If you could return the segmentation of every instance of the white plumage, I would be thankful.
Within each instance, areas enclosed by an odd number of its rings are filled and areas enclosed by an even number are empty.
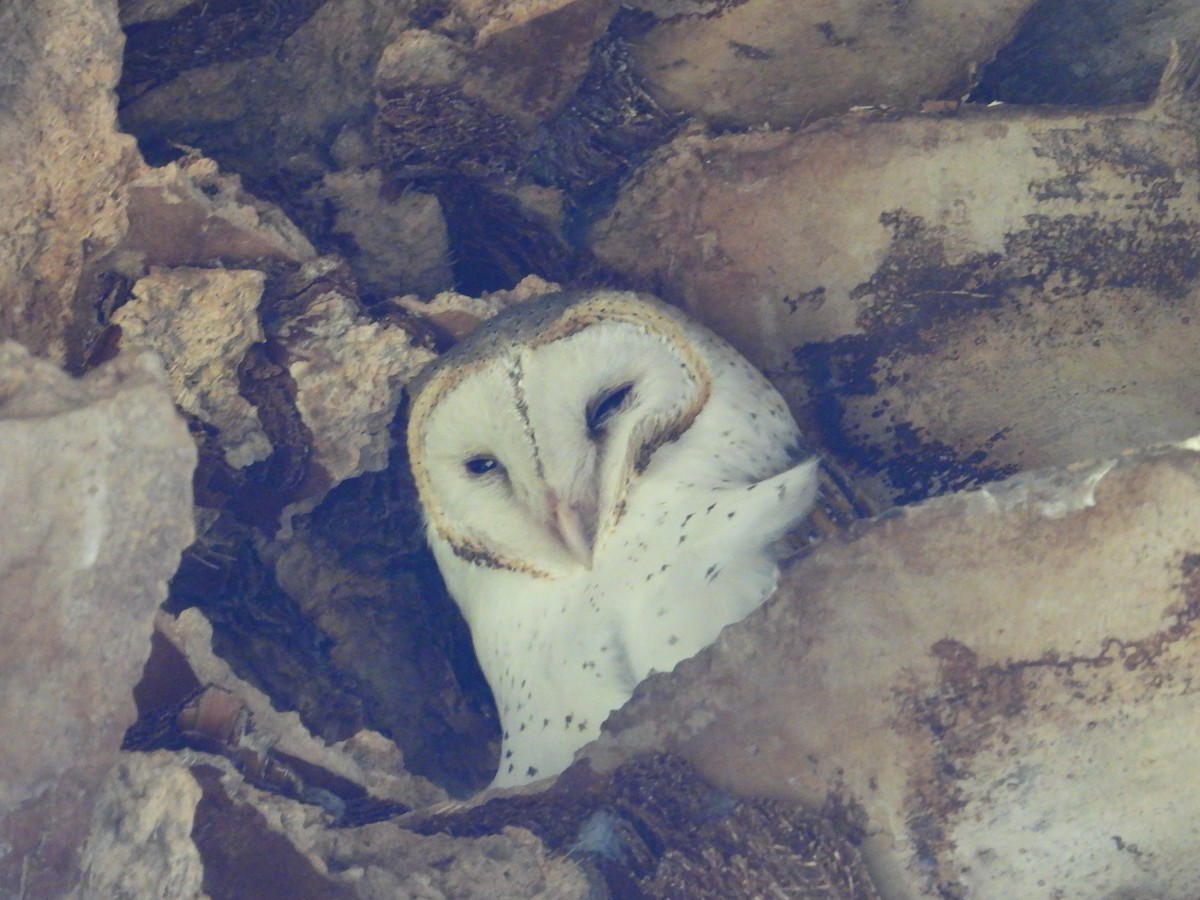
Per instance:
[[[426,518],[428,538],[449,589],[467,620],[481,665],[494,693],[504,734],[497,786],[518,784],[559,773],[650,671],[666,671],[712,642],[724,626],[748,615],[773,589],[778,576],[773,545],[811,509],[818,471],[784,402],[768,381],[729,345],[673,308],[641,295],[608,290],[548,296],[503,312],[432,365],[413,386],[408,438],[410,458]]]

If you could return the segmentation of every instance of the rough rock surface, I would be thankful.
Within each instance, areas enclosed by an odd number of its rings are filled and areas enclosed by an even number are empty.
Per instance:
[[[720,125],[798,125],[861,105],[917,107],[923,100],[960,97],[970,88],[976,69],[987,63],[1011,36],[1033,1],[937,0],[918,4],[880,0],[821,0],[799,6],[786,0],[759,0],[681,4],[676,1],[641,0],[635,5],[655,13],[662,20],[634,41],[634,57],[650,91],[665,108],[686,111]]]
[[[90,265],[116,244],[126,228],[123,186],[140,162],[132,138],[117,131],[114,89],[119,75],[123,42],[112,0],[37,0],[0,6],[0,190],[0,337],[18,340],[39,354],[77,366],[82,360],[81,331],[88,316]]]
[[[227,265],[271,260],[299,263],[316,255],[310,242],[276,206],[259,200],[242,189],[240,177],[220,172],[214,161],[192,153],[178,161],[156,168],[145,167],[127,187],[129,225],[127,234],[118,251],[121,256],[116,263],[124,268],[155,266],[170,267],[222,263]]]
[[[193,532],[190,481],[197,450],[173,406],[157,362],[148,355],[128,354],[79,381],[7,342],[0,347],[0,505],[6,512],[0,544],[0,728],[6,746],[0,758],[0,895],[59,896],[78,877],[79,854],[100,780],[115,760],[123,731],[136,718],[131,692],[148,654],[155,609],[166,597],[166,584]]]
[[[192,897],[200,885],[209,897],[369,897],[511,900],[620,897],[626,900],[784,896],[805,900],[877,900],[857,853],[823,821],[789,802],[737,799],[710,785],[678,757],[660,756],[633,761],[609,776],[585,778],[569,790],[494,800],[477,808],[432,808],[389,821],[334,824],[320,806],[261,791],[224,759],[194,753],[187,759],[163,752],[125,755],[111,773],[97,807],[88,847],[85,887],[105,895]]]
[[[277,494],[271,507],[261,503],[260,518],[264,525],[290,505],[290,513],[313,507],[330,487],[346,479],[387,465],[391,427],[405,384],[433,355],[404,325],[370,317],[354,294],[352,284],[337,259],[320,257],[301,264],[263,269],[156,267],[133,284],[130,297],[109,319],[119,334],[118,346],[152,348],[165,359],[177,405],[206,429],[209,446],[217,448],[229,469],[259,471],[285,454],[296,472],[293,485],[283,478],[268,486]]]
[[[1151,896],[1184,900],[1200,893],[1200,863],[1196,856],[1200,787],[1189,772],[1200,711],[1194,701],[1200,631],[1200,523],[1200,446],[1193,442],[1112,461],[1025,476],[975,492],[935,499],[864,525],[843,539],[828,542],[787,571],[775,599],[670,676],[652,678],[608,724],[611,734],[584,752],[598,768],[651,748],[681,753],[718,785],[739,795],[765,794],[818,806],[864,836],[863,853],[880,893],[887,897]]]
[[[435,354],[416,343],[407,329],[370,319],[355,296],[318,284],[296,296],[288,315],[270,324],[269,334],[283,350],[284,365],[295,386],[295,407],[312,436],[313,458],[334,484],[367,471],[378,471],[386,466],[391,442],[389,431],[405,385]]]
[[[238,469],[269,456],[271,444],[254,407],[239,392],[238,370],[249,347],[264,340],[258,312],[265,276],[258,270],[199,269],[183,267],[171,269],[155,268],[133,285],[132,299],[113,314],[111,322],[121,330],[121,346],[153,350],[165,361],[174,399],[179,408],[217,430],[227,462]]]
[[[82,875],[76,895],[81,900],[92,897],[123,898],[154,897],[166,900],[200,900],[203,896],[204,865],[192,838],[196,808],[202,794],[199,785],[175,754],[162,751],[153,754],[123,753],[102,784],[95,805],[81,867]]]
[[[384,190],[383,174],[377,169],[332,172],[312,191],[317,197],[328,200],[334,210],[333,235],[347,238],[354,246],[346,255],[357,260],[356,273],[362,289],[372,295],[385,297],[408,291],[429,295],[453,283],[446,226],[440,205],[433,195],[410,190],[395,197]]]
[[[1094,113],[1007,107],[934,115],[850,115],[800,131],[683,136],[664,149],[628,183],[612,213],[592,231],[597,254],[714,326],[776,381],[811,438],[854,472],[878,502],[909,501],[1032,468],[1049,466],[1193,434],[1200,428],[1193,387],[1198,373],[1194,329],[1200,326],[1200,253],[1190,236],[1200,225],[1200,107],[1197,103],[1198,54],[1193,48],[1167,78],[1155,105]]]
[[[409,897],[430,900],[527,900],[567,900],[591,897],[588,879],[575,862],[551,854],[543,843],[529,832],[513,827],[502,834],[465,838],[420,834],[388,822],[334,829],[322,808],[253,788],[226,760],[195,753],[186,761],[173,753],[125,754],[108,779],[96,809],[86,857],[87,868],[81,896],[150,896],[172,898],[333,898]]]
[[[453,340],[461,339],[494,315],[508,306],[524,302],[561,290],[561,286],[530,274],[510,290],[488,292],[477,298],[451,291],[441,292],[427,301],[413,295],[396,298],[394,302],[401,309],[431,325],[438,334]]]
[[[404,24],[408,5],[380,0],[302,1],[288,5],[230,9],[192,3],[167,16],[129,24],[126,63],[121,82],[122,121],[145,144],[160,153],[167,141],[195,146],[256,186],[280,176],[305,179],[322,173],[321,155],[334,135],[364,117],[374,65],[391,32]]]
[[[128,24],[129,46],[121,88],[123,124],[138,135],[150,159],[159,161],[175,157],[181,144],[198,147],[228,170],[240,173],[255,190],[279,200],[323,252],[342,251],[360,279],[362,290],[377,299],[405,291],[435,291],[451,286],[444,223],[438,203],[430,195],[410,194],[381,184],[371,145],[372,73],[385,46],[404,28],[413,4],[362,0],[307,0],[282,7],[211,8],[194,3]],[[384,235],[394,234],[390,247]]]
[[[561,108],[586,72],[593,43],[602,35],[619,5],[611,0],[460,0],[452,6],[452,18],[459,18],[470,30],[470,42],[466,51],[467,67],[461,76],[468,93],[478,94],[490,105],[526,126],[543,120]]]

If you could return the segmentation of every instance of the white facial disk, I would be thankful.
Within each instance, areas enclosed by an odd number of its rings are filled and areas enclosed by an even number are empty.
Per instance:
[[[410,436],[418,427],[420,440],[410,457],[424,461],[417,480],[432,532],[465,561],[549,578],[592,565],[594,554],[623,515],[628,488],[661,446],[678,438],[698,414],[710,394],[710,375],[675,321],[653,308],[626,299],[624,305],[602,300],[569,307],[551,327],[527,343],[434,376],[423,390],[410,422]]]

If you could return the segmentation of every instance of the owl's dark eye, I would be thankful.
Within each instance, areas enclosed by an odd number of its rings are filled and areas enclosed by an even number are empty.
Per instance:
[[[500,463],[496,458],[486,455],[478,455],[467,459],[464,463],[465,470],[472,476],[480,476],[501,469]]]
[[[633,383],[627,383],[601,393],[590,402],[586,411],[586,421],[589,432],[594,435],[599,433],[613,416],[627,405],[633,394]]]

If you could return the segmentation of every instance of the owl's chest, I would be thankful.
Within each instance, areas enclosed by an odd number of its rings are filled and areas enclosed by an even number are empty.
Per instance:
[[[726,490],[679,492],[673,497],[650,500],[634,507],[603,546],[586,593],[599,608],[606,611],[635,683],[653,671],[666,671],[712,642],[724,626],[746,617],[773,589],[778,571],[760,533],[739,521],[739,492]]]
[[[555,578],[537,578],[475,566],[444,567],[449,587],[466,615],[480,661],[497,693],[535,679],[562,686],[568,691],[601,684],[629,691],[652,671],[666,671],[712,642],[723,627],[747,616],[773,588],[777,570],[746,505],[754,493],[724,486],[708,489],[677,483],[672,490],[651,489],[632,492],[625,516],[597,542],[592,568]]]

